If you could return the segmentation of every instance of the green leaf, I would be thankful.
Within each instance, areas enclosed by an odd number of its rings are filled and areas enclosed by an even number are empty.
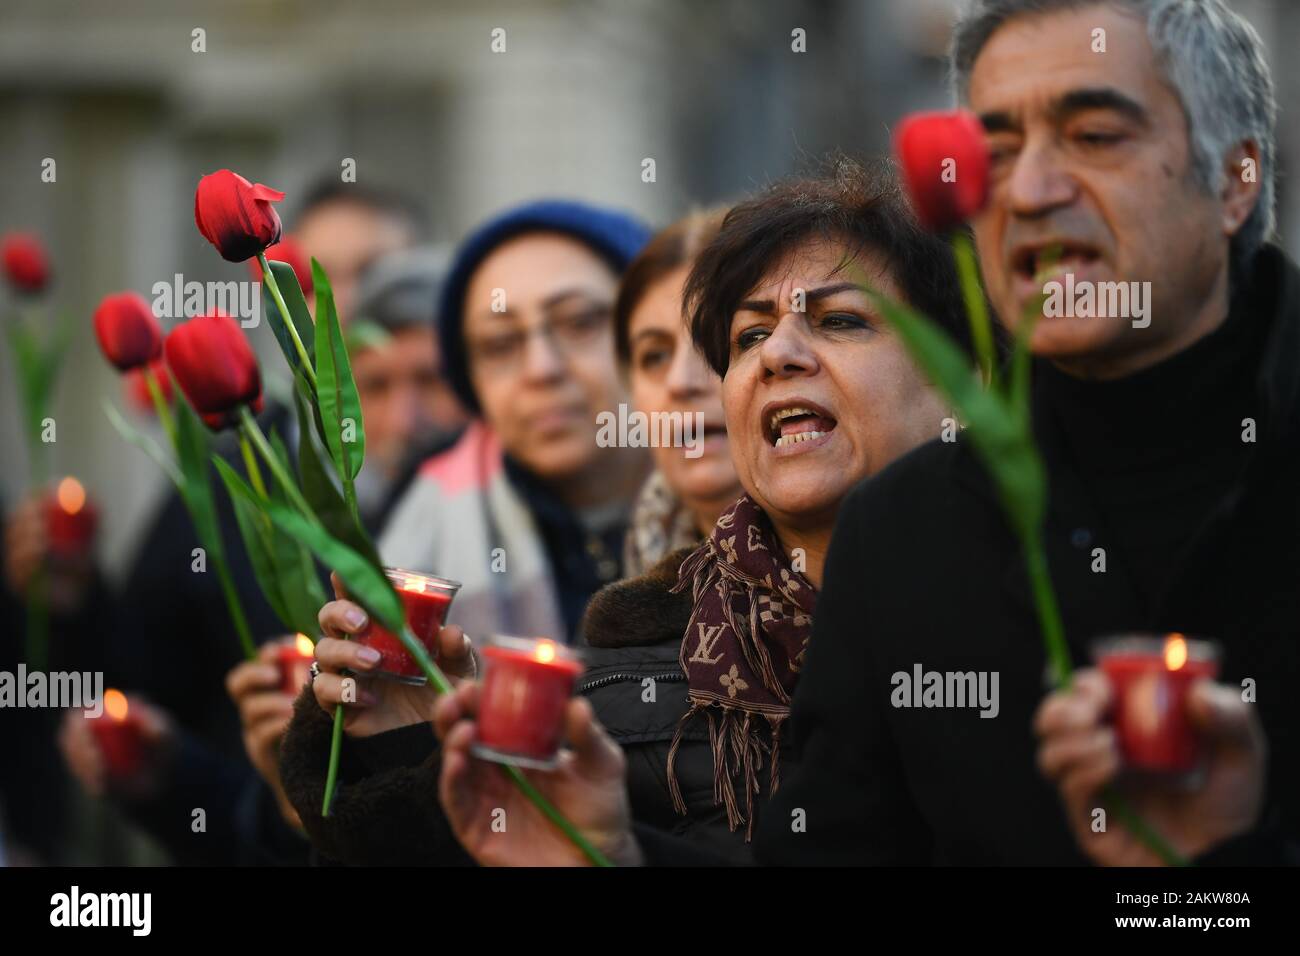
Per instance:
[[[178,489],[189,512],[199,539],[209,554],[219,560],[224,559],[224,546],[220,531],[209,468],[210,433],[186,400],[180,400],[175,403],[177,457],[182,477]]]
[[[364,461],[365,439],[361,407],[328,279],[317,261],[313,257],[312,264],[320,336],[316,340],[316,366],[318,397],[324,433],[322,437],[334,461],[337,472],[346,485],[356,478]]]
[[[968,434],[977,453],[989,471],[1013,526],[1020,532],[1038,531],[1046,508],[1045,472],[1027,423],[1006,398],[982,388],[965,354],[946,332],[911,309],[870,289],[866,291],[902,340],[911,356],[968,425]]]
[[[142,449],[160,466],[171,481],[179,489],[183,480],[182,474],[176,464],[162,449],[153,438],[139,431],[125,420],[117,410],[108,400],[104,399],[101,404],[109,421],[124,439]]]
[[[355,550],[334,538],[320,526],[309,522],[299,514],[276,502],[266,504],[267,513],[275,524],[287,533],[304,542],[322,563],[337,572],[344,583],[350,596],[360,604],[387,629],[399,634],[406,629],[404,607],[380,565],[367,559]]]
[[[369,535],[359,524],[343,498],[332,472],[333,465],[326,450],[322,448],[311,428],[311,412],[305,399],[298,393],[296,400],[299,427],[298,470],[302,494],[330,534],[360,553],[378,566],[381,562]]]
[[[212,460],[229,494],[247,556],[261,591],[277,617],[286,628],[295,629],[281,591],[281,583],[277,574],[271,547],[268,539],[271,529],[270,523],[255,503],[256,495],[248,488],[252,501],[241,493],[242,479],[229,464],[217,455]]]
[[[313,354],[315,332],[313,322],[295,272],[288,263],[275,260],[268,260],[269,267],[308,356]],[[279,308],[263,278],[262,298],[263,311],[291,369],[296,372],[302,363]]]

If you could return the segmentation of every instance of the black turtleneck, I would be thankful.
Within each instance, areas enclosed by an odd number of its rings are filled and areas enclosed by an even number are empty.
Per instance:
[[[1256,316],[1248,300],[1236,300],[1226,320],[1215,330],[1181,352],[1156,365],[1115,381],[1086,381],[1071,376],[1047,362],[1036,363],[1042,389],[1065,451],[1099,512],[1103,525],[1096,543],[1106,549],[1108,563],[1122,561],[1132,575],[1140,600],[1152,611],[1186,547],[1241,472],[1253,446],[1243,440],[1243,419],[1255,419],[1258,428],[1261,411],[1255,384],[1265,316]]]

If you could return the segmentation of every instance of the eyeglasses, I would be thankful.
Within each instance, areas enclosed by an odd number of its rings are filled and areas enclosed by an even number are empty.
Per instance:
[[[548,338],[553,349],[566,359],[600,345],[607,347],[613,308],[607,304],[592,304],[582,308],[556,315],[529,330],[521,328],[478,336],[467,337],[467,353],[471,361],[485,371],[507,373],[519,369],[527,350],[528,340],[533,334]]]

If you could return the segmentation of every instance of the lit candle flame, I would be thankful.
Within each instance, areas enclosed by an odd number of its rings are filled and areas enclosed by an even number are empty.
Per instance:
[[[127,698],[121,691],[114,689],[107,689],[104,695],[104,709],[110,718],[119,722],[126,720],[129,708]]]
[[[1173,633],[1167,638],[1165,646],[1165,663],[1168,670],[1175,671],[1180,669],[1186,664],[1188,657],[1188,650],[1187,643],[1181,634]]]
[[[425,583],[423,579],[412,576],[407,576],[403,589],[410,592],[423,592]]]
[[[556,647],[551,641],[543,640],[538,643],[535,652],[535,658],[538,662],[545,663],[549,663],[555,660],[556,656]]]
[[[86,501],[86,495],[83,487],[79,481],[71,477],[66,477],[57,485],[56,499],[61,509],[70,515],[74,515],[81,511]]]
[[[314,657],[314,644],[308,636],[301,633],[297,633],[295,641],[296,647],[299,654],[305,657]]]

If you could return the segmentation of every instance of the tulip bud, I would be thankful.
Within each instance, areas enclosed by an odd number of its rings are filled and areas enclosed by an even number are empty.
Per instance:
[[[178,386],[201,416],[216,415],[229,422],[238,415],[240,407],[259,398],[261,391],[260,373],[253,350],[235,320],[217,311],[204,316],[193,318],[175,327],[167,336],[164,347],[167,364]]]
[[[123,372],[145,365],[161,356],[163,346],[162,331],[146,300],[137,293],[128,291],[105,296],[96,310],[93,317],[95,331],[101,350],[109,362]]]
[[[989,184],[989,155],[983,127],[976,115],[964,110],[911,114],[900,123],[894,134],[894,147],[918,220],[929,230],[942,233],[956,228],[982,209],[987,200]]]
[[[0,256],[7,279],[16,290],[26,293],[39,293],[49,284],[49,268],[44,249],[36,236],[24,233],[12,233],[5,236],[0,245]]]
[[[313,280],[309,261],[299,244],[286,235],[281,241],[267,248],[264,253],[267,259],[287,263],[293,270],[304,296],[310,296],[313,290]],[[254,259],[250,259],[248,265],[253,279],[260,282],[263,278],[260,263]]]
[[[282,225],[278,215],[270,203],[284,199],[284,193],[261,184],[254,185],[227,168],[202,177],[198,185],[195,198],[195,220],[199,231],[227,261],[242,262],[258,255],[281,239]]]

